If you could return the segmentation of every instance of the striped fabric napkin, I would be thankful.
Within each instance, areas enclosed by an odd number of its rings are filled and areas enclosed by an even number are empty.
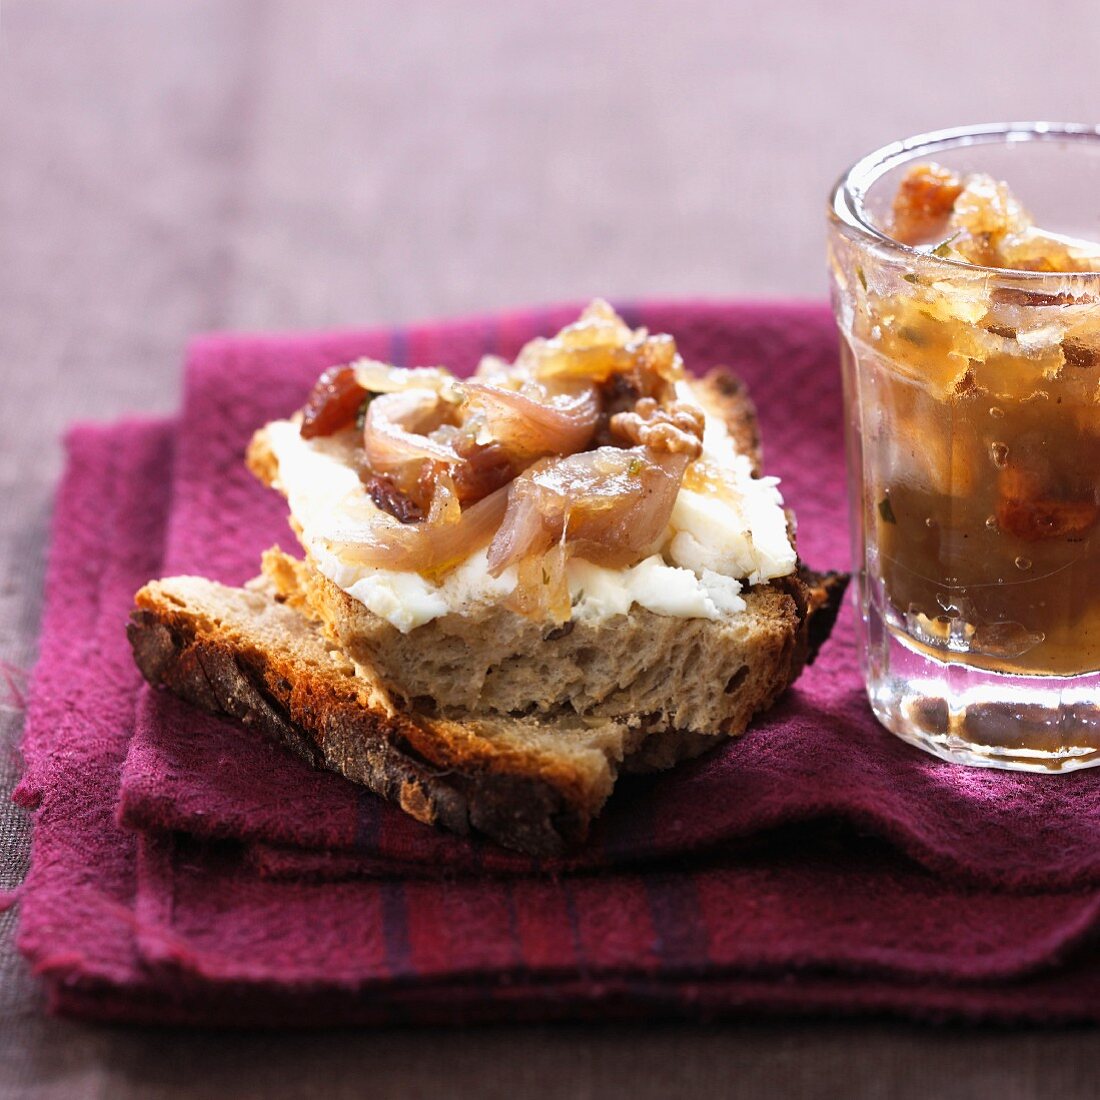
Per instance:
[[[573,309],[386,332],[203,341],[192,347],[182,421],[75,429],[56,514],[41,655],[30,699],[20,802],[36,809],[31,871],[21,893],[21,946],[47,985],[54,1009],[95,1018],[243,1025],[785,1012],[891,1012],[923,1017],[1015,1020],[1094,1019],[1100,1016],[1100,962],[1090,944],[1098,917],[1100,778],[1087,773],[1055,778],[953,769],[904,746],[875,726],[864,703],[846,623],[784,701],[743,740],[666,775],[629,781],[616,793],[587,848],[554,867],[422,827],[337,776],[314,772],[275,746],[142,687],[122,632],[134,589],[151,576],[194,570],[234,584],[254,574],[260,551],[275,540],[290,545],[282,502],[243,471],[240,453],[253,427],[294,407],[322,367],[358,355],[469,368],[484,351],[512,354],[527,337],[559,326]],[[801,553],[820,568],[846,560],[838,384],[831,319],[819,306],[653,305],[627,310],[629,321],[676,334],[690,367],[724,362],[744,376],[761,410],[768,470],[783,476],[785,496],[799,513]]]

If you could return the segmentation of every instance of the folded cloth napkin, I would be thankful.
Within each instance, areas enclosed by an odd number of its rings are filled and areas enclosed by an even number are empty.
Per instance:
[[[159,831],[136,833],[117,824],[114,813],[124,759],[135,727],[138,682],[121,629],[134,589],[149,576],[209,561],[224,580],[243,580],[269,533],[223,513],[230,532],[190,527],[188,498],[220,507],[214,487],[190,486],[184,463],[201,459],[202,440],[184,429],[175,448],[178,500],[169,519],[164,489],[172,461],[172,435],[166,425],[131,425],[72,434],[68,471],[58,499],[41,652],[29,703],[21,802],[38,807],[30,873],[22,893],[20,945],[47,982],[54,1008],[88,1017],[230,1024],[454,1020],[669,1013],[714,1015],[738,1011],[890,1011],[925,1017],[1028,1020],[1095,1019],[1100,1015],[1100,963],[1090,945],[1100,901],[1082,853],[1056,874],[1062,889],[997,890],[928,871],[888,846],[829,828],[787,835],[680,870],[670,865],[568,876],[529,875],[437,881],[396,877],[323,883],[264,880],[238,846],[210,846]],[[887,801],[910,780],[909,758],[940,772],[929,789],[987,805],[1030,797],[1046,802],[1045,815],[1022,818],[1021,851],[1047,833],[1087,831],[1088,790],[1062,779],[955,772],[878,736],[892,748],[873,791]],[[247,394],[235,382],[269,353],[288,364],[308,357],[317,365],[379,346],[378,337],[238,345],[231,361],[222,360],[224,404],[211,408],[243,436],[254,421],[238,404]],[[199,791],[168,779],[168,790],[180,795],[181,820],[202,817]],[[665,802],[645,814],[645,788],[638,787],[638,837],[656,832]],[[251,492],[225,457],[223,498],[243,502]],[[280,773],[299,762],[273,752],[266,781],[293,790]],[[699,323],[721,330],[738,311],[699,308]],[[877,822],[823,799],[819,813],[875,826]],[[738,800],[740,767],[730,760],[720,801]],[[355,815],[350,851],[376,851]],[[798,311],[786,310],[772,326],[777,338],[797,327]],[[229,768],[245,740],[210,745]],[[685,822],[711,812],[696,787]],[[787,737],[813,738],[812,717],[804,715]],[[198,745],[212,728],[196,718],[190,729]],[[859,769],[847,774],[854,790],[872,781]],[[841,671],[821,664],[815,674],[832,683]],[[703,783],[707,762],[698,762],[687,781]],[[202,390],[192,373],[188,416]],[[817,775],[792,772],[786,781],[813,784]],[[165,524],[171,549],[162,566],[160,550]],[[254,541],[248,558],[229,544]],[[879,830],[904,844],[905,829]],[[760,817],[760,828],[792,817]],[[135,743],[126,766],[137,776]],[[963,819],[979,834],[976,812]]]

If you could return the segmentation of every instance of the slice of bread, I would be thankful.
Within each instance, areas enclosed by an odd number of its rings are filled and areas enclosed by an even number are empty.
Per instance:
[[[807,589],[797,572],[744,591],[745,611],[715,619],[660,615],[635,604],[626,613],[595,621],[578,618],[561,627],[539,622],[493,603],[449,613],[404,633],[321,574],[308,559],[295,573],[293,584],[332,638],[356,663],[369,668],[404,707],[454,716],[531,714],[553,719],[564,713],[624,721],[651,731],[675,731],[707,740],[718,734],[735,735],[797,675],[805,656]],[[694,383],[694,392],[711,414],[723,418],[741,453],[748,455],[759,474],[761,456],[755,411],[741,382],[726,371],[716,370]],[[249,465],[266,484],[279,486],[278,461],[265,430],[259,431],[249,450]]]
[[[477,831],[510,848],[534,855],[557,855],[583,839],[622,770],[662,768],[707,749],[726,737],[673,730],[648,731],[643,723],[594,718],[564,712],[550,719],[529,716],[444,718],[402,709],[372,676],[329,642],[319,623],[304,612],[305,597],[292,586],[296,572],[284,557],[267,555],[265,577],[246,589],[230,588],[199,577],[175,577],[152,582],[138,592],[128,631],[138,667],[150,684],[161,685],[211,713],[227,715],[280,742],[316,767],[328,768],[372,789],[418,820],[464,834]],[[845,584],[844,577],[803,574],[811,598],[800,634],[812,659],[811,636],[827,633]],[[744,725],[786,685],[764,666],[774,655],[748,655],[750,673],[732,690],[742,698]],[[770,683],[771,693],[763,699],[750,683]]]
[[[641,733],[617,722],[565,718],[550,725],[529,718],[446,720],[400,711],[382,688],[327,641],[319,626],[260,583],[246,589],[230,588],[199,577],[173,577],[151,583],[139,591],[127,631],[139,669],[151,684],[162,685],[211,713],[228,715],[279,741],[313,765],[333,770],[376,791],[418,820],[464,834],[475,829],[508,846],[534,854],[553,854],[581,838],[611,791],[619,761],[635,749]]]

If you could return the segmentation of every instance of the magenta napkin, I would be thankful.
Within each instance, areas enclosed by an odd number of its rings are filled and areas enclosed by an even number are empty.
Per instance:
[[[756,735],[681,774],[694,796],[680,803],[655,780],[624,793],[638,804],[632,835],[624,823],[607,868],[581,875],[474,876],[438,881],[403,876],[330,882],[263,879],[251,851],[154,830],[137,832],[115,823],[116,800],[129,740],[127,820],[139,804],[155,805],[158,825],[187,821],[196,835],[206,807],[220,823],[203,834],[301,841],[310,803],[299,803],[291,770],[343,790],[342,781],[304,771],[293,758],[270,751],[266,796],[246,798],[255,742],[190,714],[157,728],[176,753],[186,739],[222,766],[196,783],[187,782],[189,757],[160,772],[163,789],[142,768],[155,709],[147,702],[135,736],[137,684],[122,630],[133,591],[146,577],[208,561],[223,579],[243,580],[254,560],[229,544],[267,542],[262,502],[222,451],[222,496],[189,482],[204,449],[187,425],[222,371],[221,401],[206,407],[242,439],[249,426],[240,379],[271,354],[287,373],[302,356],[324,357],[312,341],[234,343],[199,348],[195,362],[208,355],[210,385],[191,370],[186,418],[176,449],[176,503],[166,516],[172,433],[162,424],[74,432],[57,510],[40,662],[31,693],[20,800],[37,808],[31,871],[22,894],[20,945],[46,981],[54,1008],[88,1017],[226,1024],[364,1022],[750,1012],[892,1012],[931,1018],[1042,1020],[1096,1019],[1100,1012],[1100,967],[1091,944],[1100,901],[1085,848],[1095,783],[955,771],[911,752],[880,732],[883,756],[859,758],[844,774],[845,743],[836,739],[784,775],[787,784],[819,787],[813,814],[767,813],[777,803],[760,798],[756,828],[714,833],[714,839],[755,836],[747,845],[705,844],[707,859],[686,863],[671,846],[656,865],[622,866],[655,834],[677,826],[697,838],[695,819],[711,815],[711,767],[725,779],[715,811],[742,801]],[[964,880],[996,877],[958,855],[987,825],[978,810],[1029,796],[1047,810],[1017,817],[1018,848],[998,843],[1011,893]],[[843,644],[801,686],[840,733],[856,715]],[[916,845],[909,813],[883,815],[876,803],[892,801],[910,782],[924,790],[926,811],[969,801],[970,811]],[[795,364],[816,330],[821,364],[829,370],[821,313],[787,309],[754,346],[780,346]],[[375,800],[359,796],[307,839],[351,838],[338,852],[387,860],[361,808]],[[759,751],[756,770],[783,772],[783,752],[818,729],[795,694],[762,730],[788,730]],[[753,348],[746,311],[699,306],[683,314],[703,331],[735,334],[734,348]],[[1041,868],[1023,849],[1059,833],[1080,839],[1043,890]],[[224,499],[250,509],[217,525],[193,526],[203,496],[212,510]],[[350,337],[335,350],[377,347],[381,336]],[[230,790],[243,797],[234,814],[220,804]],[[167,519],[169,554],[162,568],[159,547]],[[1011,819],[1006,809],[992,833],[1006,835]],[[773,468],[782,462],[765,421]],[[844,820],[886,839],[855,835]],[[824,525],[815,552],[829,551]],[[786,820],[803,824],[761,832]]]

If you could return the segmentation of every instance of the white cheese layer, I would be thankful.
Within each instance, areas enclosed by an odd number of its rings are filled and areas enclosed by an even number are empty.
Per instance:
[[[670,519],[670,540],[664,554],[673,563],[699,573],[708,570],[730,577],[745,579],[751,585],[791,573],[796,567],[797,555],[791,543],[782,497],[778,489],[779,479],[772,477],[753,478],[751,458],[738,452],[723,419],[704,407],[706,415],[701,463],[719,476],[719,484],[710,490],[698,491],[681,486]],[[702,405],[690,382],[677,384],[681,399]]]
[[[666,616],[715,619],[744,611],[740,582],[753,584],[792,572],[796,563],[776,478],[752,478],[750,459],[738,453],[722,419],[707,412],[701,467],[711,475],[700,480],[701,488],[681,487],[659,552],[626,569],[611,569],[573,558],[566,567],[575,618],[597,621],[628,612],[633,603]],[[478,604],[503,602],[517,585],[513,567],[496,579],[488,573],[486,549],[478,550],[437,584],[413,572],[376,569],[346,561],[327,547],[334,535],[346,540],[371,526],[378,514],[351,462],[352,446],[347,435],[303,441],[295,422],[279,421],[268,425],[268,436],[279,467],[278,479],[305,545],[322,574],[374,613],[405,633],[448,612],[464,613]],[[701,404],[688,383],[680,383],[683,398]]]

